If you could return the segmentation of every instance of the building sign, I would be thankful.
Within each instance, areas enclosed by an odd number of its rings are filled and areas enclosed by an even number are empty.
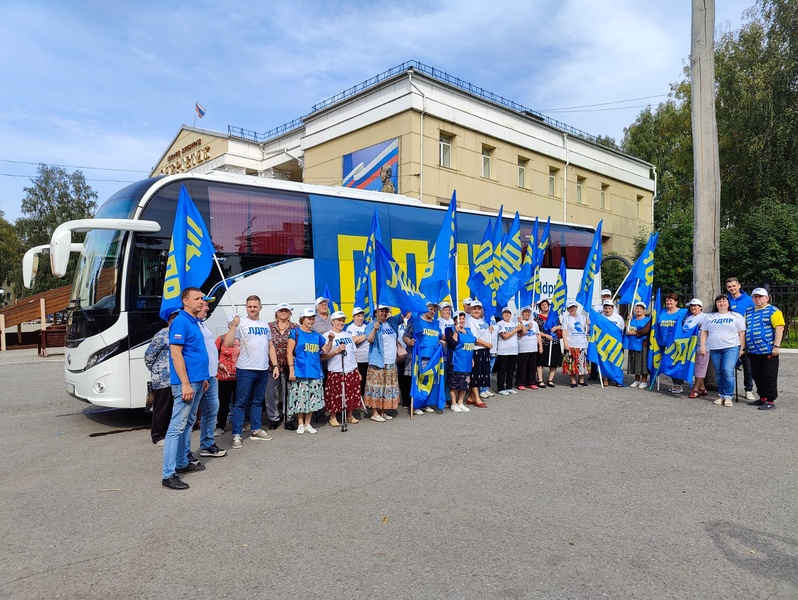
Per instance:
[[[198,165],[210,160],[210,145],[203,146],[201,137],[194,141],[168,155],[167,160],[167,165],[160,169],[159,173],[163,175],[169,175],[187,171]]]
[[[390,193],[398,193],[398,149],[399,139],[395,138],[343,156],[343,186]]]

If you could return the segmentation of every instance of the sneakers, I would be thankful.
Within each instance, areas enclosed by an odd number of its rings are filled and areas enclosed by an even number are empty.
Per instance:
[[[768,410],[775,409],[776,407],[774,403],[774,402],[765,401],[759,408],[759,410]]]
[[[224,433],[224,429],[220,428],[216,428],[213,433],[213,437],[219,437],[223,435]]]
[[[216,444],[212,444],[210,447],[206,448],[200,450],[200,456],[207,457],[222,457],[226,456],[227,451],[219,448]]]
[[[712,404],[718,405],[722,405],[724,401],[723,398],[718,398],[712,402],[714,403]]]
[[[753,401],[751,400],[755,400],[755,397],[752,391],[751,390],[747,390],[745,393],[746,400]]]
[[[241,449],[242,447],[242,439],[240,435],[236,435],[238,436],[233,436],[232,444],[232,448],[235,449]]]
[[[640,383],[639,381],[635,381],[630,384],[631,389],[632,388],[636,388],[639,387]]]
[[[193,472],[200,472],[205,470],[206,468],[201,462],[197,461],[198,462],[189,462],[186,466],[177,468],[175,470],[176,474],[181,474]]]
[[[385,418],[375,412],[374,412],[370,418],[372,421],[381,422],[385,422],[386,420]]]
[[[487,390],[488,397],[495,397],[493,396],[497,395],[490,390]]]
[[[195,457],[191,451],[189,451],[187,455],[188,462],[191,463],[199,463],[200,461]]]
[[[301,435],[305,433],[305,426],[303,425],[298,425],[297,430],[296,428],[296,433]]]
[[[305,433],[316,434],[317,432],[318,431],[309,424],[305,424],[304,429]]]
[[[165,441],[166,440],[162,439],[155,442],[155,445],[159,446],[163,446],[165,445]]]
[[[726,407],[732,407],[733,405],[732,399],[728,398],[726,400],[725,398],[724,405]]]
[[[507,390],[510,394],[517,394],[517,390],[511,388]]]
[[[765,398],[748,402],[747,403],[748,405],[753,406],[763,406],[767,401]]]
[[[457,404],[452,404],[450,408],[452,412],[460,413],[462,411],[459,405]]]
[[[490,394],[486,391],[479,393],[479,396],[484,399],[488,398],[492,396],[492,394]]]
[[[254,431],[250,434],[250,439],[257,440],[265,440],[267,441],[272,439],[272,437],[268,435],[266,431],[262,429]]]
[[[669,388],[669,392],[676,394],[678,394],[683,393],[683,389],[682,386],[673,386]]]
[[[331,414],[328,420],[328,424],[333,427],[339,427],[340,425],[335,415],[336,414]]]
[[[511,393],[507,390],[501,390],[497,393],[499,393],[499,395],[507,396]]]
[[[415,409],[413,413],[415,415],[419,416],[424,415],[424,411],[423,411],[420,409]]]
[[[162,485],[168,488],[178,490],[184,490],[190,487],[187,483],[184,482],[175,474],[170,477],[170,478],[162,480]]]
[[[467,406],[463,404],[462,405],[458,405],[460,409],[460,412],[470,412],[470,408]]]
[[[394,418],[394,417],[386,413],[387,414],[383,414],[382,416],[386,421],[391,420]]]
[[[431,406],[427,406],[422,410],[427,413],[433,413],[434,411],[434,410]]]

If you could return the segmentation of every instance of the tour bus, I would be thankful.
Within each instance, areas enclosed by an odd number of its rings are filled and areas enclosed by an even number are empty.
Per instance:
[[[209,229],[218,260],[201,290],[210,297],[211,313],[206,324],[217,336],[225,332],[228,314],[243,314],[247,295],[257,294],[263,302],[262,320],[272,320],[276,303],[287,302],[293,306],[296,321],[300,307],[311,306],[327,287],[334,302],[351,316],[356,275],[362,268],[362,257],[376,209],[384,245],[417,285],[444,218],[445,207],[427,205],[403,196],[339,187],[318,186],[225,173],[156,176],[130,185],[115,194],[100,206],[94,218],[64,223],[54,230],[50,246],[51,269],[56,276],[64,276],[72,250],[79,256],[67,318],[65,374],[68,394],[99,406],[135,408],[144,406],[149,373],[142,357],[153,335],[166,324],[158,317],[166,263],[181,184],[185,186]],[[569,290],[577,290],[594,234],[594,227],[551,222],[551,243],[546,253],[541,276],[543,296],[551,295],[562,256],[567,261]],[[469,295],[467,284],[470,264],[492,214],[463,210],[457,212],[458,242],[455,300],[460,301]],[[535,219],[523,218],[521,226],[522,242],[528,241]],[[88,232],[81,248],[75,248],[70,241],[72,231]],[[509,230],[513,214],[503,218],[504,231]],[[230,289],[223,285],[221,271]]]

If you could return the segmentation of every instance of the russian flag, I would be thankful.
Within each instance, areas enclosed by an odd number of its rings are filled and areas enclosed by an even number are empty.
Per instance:
[[[200,102],[196,102],[195,106],[195,110],[198,116],[201,118],[206,114],[206,110],[203,106],[198,103]]]

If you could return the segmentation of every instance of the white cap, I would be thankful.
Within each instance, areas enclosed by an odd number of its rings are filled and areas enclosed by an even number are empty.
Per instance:
[[[472,309],[474,307],[483,307],[481,301],[477,300],[472,300],[471,305]]]
[[[612,294],[611,290],[607,289],[603,289],[602,291],[601,289],[601,296],[607,295],[612,296]]]
[[[502,313],[507,312],[511,313],[511,315],[513,311],[507,306],[506,306],[502,308]]]
[[[346,319],[346,314],[342,311],[336,311],[330,315],[330,320],[341,319]]]
[[[451,303],[447,301],[445,301],[440,304],[440,308],[442,309],[447,307],[449,308],[453,308]]]
[[[523,307],[522,306],[521,311],[522,313],[528,311],[532,312],[532,307],[531,305],[527,305]]]
[[[637,306],[642,306],[645,310],[647,307],[647,306],[645,302],[639,301],[634,304],[635,308]]]
[[[463,305],[472,305],[473,301],[473,299],[469,297],[468,297],[463,300]]]
[[[314,309],[309,307],[304,309],[303,310],[300,316],[303,317],[315,317],[316,313]]]
[[[315,306],[317,306],[323,302],[328,302],[329,304],[329,299],[324,297],[317,297],[315,301]]]
[[[293,308],[290,304],[286,303],[281,303],[276,306],[275,312],[276,312],[283,309],[288,310],[293,313]]]
[[[572,301],[567,302],[566,307],[568,309],[572,307],[578,307],[578,303],[576,301],[570,300]]]
[[[769,295],[768,291],[764,288],[757,288],[752,291],[751,296],[760,296],[769,297]]]
[[[688,302],[688,306],[691,305],[697,305],[703,308],[703,303],[701,300],[697,298],[693,298]]]
[[[614,306],[614,304],[611,299],[610,301],[608,298],[608,300],[604,300],[602,303],[603,306]]]
[[[378,306],[378,310],[384,309],[391,310],[392,308],[391,306],[382,304],[379,304]]]
[[[354,316],[361,313],[365,313],[364,309],[356,306],[353,309],[352,315]]]

